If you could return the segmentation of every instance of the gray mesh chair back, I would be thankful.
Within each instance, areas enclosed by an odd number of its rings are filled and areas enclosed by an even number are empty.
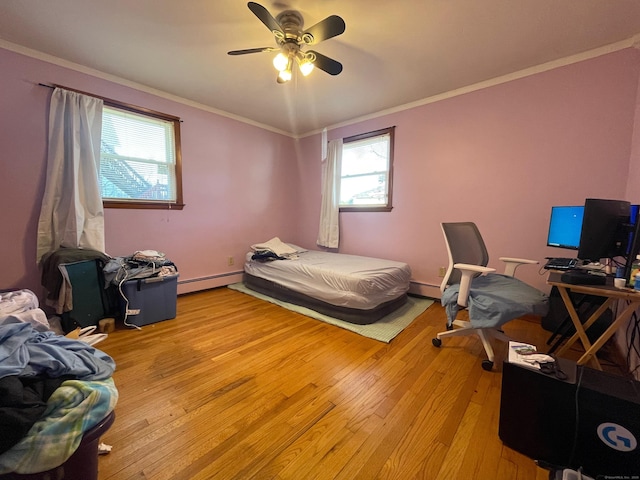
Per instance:
[[[441,225],[445,238],[449,255],[450,264],[444,280],[447,285],[452,285],[460,282],[461,274],[459,270],[453,268],[453,264],[462,263],[483,266],[487,266],[489,258],[487,249],[480,233],[476,225],[472,222],[456,222],[452,223],[442,223]]]

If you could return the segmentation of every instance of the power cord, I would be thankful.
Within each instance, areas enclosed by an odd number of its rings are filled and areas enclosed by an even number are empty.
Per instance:
[[[125,326],[135,328],[141,330],[140,326],[128,322],[129,308],[129,300],[122,289],[122,285],[127,281],[128,277],[128,271],[125,264],[121,263],[118,273],[122,272],[124,273],[123,278],[119,281],[118,286],[119,292],[125,303],[124,308],[123,322]],[[118,276],[116,274],[116,279]]]
[[[635,377],[637,372],[640,370],[640,351],[638,339],[640,338],[640,321],[635,310],[632,314],[631,319],[627,327],[626,338],[628,339],[627,346],[627,366],[631,367],[632,356],[635,352],[635,357],[639,359],[635,367],[630,370],[631,375]]]

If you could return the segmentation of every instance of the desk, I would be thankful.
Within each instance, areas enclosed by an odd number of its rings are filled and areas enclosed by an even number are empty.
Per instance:
[[[626,324],[634,311],[640,307],[640,293],[630,289],[620,289],[607,285],[586,285],[568,284],[561,281],[561,272],[550,271],[547,283],[557,288],[573,323],[576,332],[557,353],[561,357],[579,338],[586,352],[578,359],[577,364],[582,365],[590,361],[600,370],[602,369],[595,353],[605,344],[618,328]],[[629,303],[616,317],[610,325],[592,345],[585,331],[617,300],[623,300]],[[584,294],[605,297],[605,301],[583,324],[580,319],[570,298],[569,291]]]

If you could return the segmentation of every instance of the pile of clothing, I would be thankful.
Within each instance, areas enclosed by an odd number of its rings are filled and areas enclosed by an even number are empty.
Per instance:
[[[167,259],[164,253],[153,250],[136,251],[133,255],[126,257],[115,257],[110,259],[103,268],[105,281],[105,285],[113,284],[119,286],[126,281],[134,279],[148,278],[158,276],[177,275],[177,268],[174,263]]]
[[[23,473],[35,473],[57,467],[69,458],[77,448],[84,432],[96,425],[112,411],[117,401],[118,393],[111,377],[115,368],[115,362],[110,356],[79,339],[72,339],[50,331],[46,315],[38,307],[37,297],[29,289],[0,294],[0,432],[0,474],[12,472]]]

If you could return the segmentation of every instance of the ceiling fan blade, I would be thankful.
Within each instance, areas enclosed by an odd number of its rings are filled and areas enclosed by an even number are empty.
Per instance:
[[[346,25],[343,19],[336,15],[332,15],[312,26],[303,33],[303,41],[309,45],[313,45],[341,34],[345,31]]]
[[[278,32],[282,32],[282,28],[272,15],[268,11],[266,8],[259,4],[254,2],[248,2],[248,7],[268,29],[272,32],[276,31]]]
[[[262,48],[257,48],[238,50],[230,51],[229,50],[228,55],[240,55],[256,53],[264,52],[268,52],[278,50],[277,48],[269,47],[260,47]]]
[[[312,62],[316,68],[320,69],[331,75],[337,75],[341,73],[343,68],[342,64],[335,60],[314,51],[309,51],[306,53],[314,55],[316,59]]]

